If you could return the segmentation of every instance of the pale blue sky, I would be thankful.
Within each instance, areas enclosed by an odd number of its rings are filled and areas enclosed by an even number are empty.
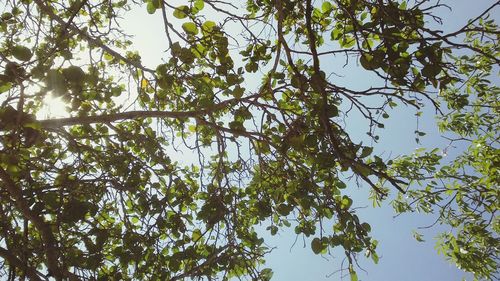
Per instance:
[[[349,192],[355,199],[354,206],[358,207],[369,206],[359,210],[360,218],[372,224],[372,236],[379,241],[378,253],[381,258],[377,266],[369,260],[360,257],[360,264],[367,272],[358,271],[359,279],[365,281],[384,281],[388,280],[409,281],[455,281],[465,277],[472,281],[471,276],[463,273],[436,253],[434,234],[447,229],[439,227],[421,231],[425,236],[426,242],[417,242],[412,236],[412,229],[434,223],[434,217],[419,214],[403,215],[394,219],[394,213],[387,200],[382,208],[373,209],[367,199],[368,187],[358,188],[353,185]],[[302,236],[298,237],[295,246],[291,248],[296,238],[292,227],[273,237],[266,237],[266,242],[271,246],[277,247],[267,258],[268,262],[267,266],[273,268],[275,273],[273,279],[278,281],[293,280],[313,281],[318,280],[341,280],[339,273],[326,277],[340,268],[343,257],[341,252],[333,257],[323,257],[313,254],[310,248],[310,240],[306,239],[304,245]],[[436,129],[433,110],[426,108],[424,116],[420,121],[420,129],[429,135],[421,139],[423,144],[416,144],[413,132],[416,128],[415,109],[399,107],[392,112],[391,117],[385,124],[385,129],[379,132],[382,140],[375,146],[375,151],[385,156],[411,153],[417,146],[446,148],[447,142],[440,137]],[[150,16],[145,9],[132,12],[123,22],[123,26],[128,33],[135,35],[134,47],[139,50],[145,64],[154,68],[159,62],[158,57],[168,57],[164,52],[167,47],[167,43],[163,30],[160,13]],[[453,12],[443,8],[438,10],[445,24],[442,29],[450,31],[464,24],[467,19],[475,17],[485,8],[496,2],[489,0],[450,0],[442,2],[453,7]],[[338,62],[323,63],[337,73],[343,74],[345,78],[339,78],[339,82],[358,87],[368,86],[377,83],[376,79],[356,69],[342,69],[343,62],[340,58]],[[356,140],[366,140],[364,122],[354,114],[349,118],[348,128]],[[342,280],[350,280],[347,275]],[[497,8],[494,12],[499,13]]]

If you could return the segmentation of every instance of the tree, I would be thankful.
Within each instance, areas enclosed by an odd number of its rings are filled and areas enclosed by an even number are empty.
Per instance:
[[[170,280],[245,277],[257,280],[270,280],[273,271],[263,266],[265,254],[269,251],[254,227],[266,221],[273,236],[281,228],[294,227],[295,233],[311,237],[311,250],[319,255],[337,247],[344,250],[351,280],[357,280],[355,263],[361,252],[377,263],[376,242],[370,235],[371,226],[356,215],[352,200],[343,189],[357,184],[369,186],[376,205],[393,194],[406,194],[411,202],[400,196],[393,202],[398,212],[419,210],[439,212],[439,222],[457,229],[442,236],[441,251],[459,266],[479,278],[492,279],[498,274],[499,222],[495,215],[498,207],[498,88],[488,80],[498,63],[498,27],[488,16],[497,3],[453,33],[444,33],[432,27],[441,22],[435,9],[445,6],[438,1],[348,0],[320,1],[260,0],[237,3],[208,0],[194,0],[174,5],[171,1],[22,0],[5,2],[0,24],[1,39],[0,112],[1,145],[0,156],[0,258],[11,281],[16,277],[43,280],[50,275],[57,280]],[[437,150],[393,159],[373,154],[373,145],[364,145],[347,134],[350,112],[356,111],[367,120],[367,135],[376,143],[384,121],[398,104],[419,109],[430,105],[440,112],[442,130],[457,133],[472,146],[449,165],[442,164]],[[164,26],[151,29],[168,42],[168,55],[154,66],[145,66],[119,23],[129,9],[146,9],[153,16],[161,15]],[[339,54],[347,65],[359,66],[380,78],[381,84],[361,90],[337,84],[326,64]],[[69,118],[36,118],[48,93],[64,99],[70,111]],[[186,164],[171,154],[191,151],[199,157],[197,163]],[[334,230],[322,228],[323,221],[334,221]],[[258,86],[249,83],[257,78]]]

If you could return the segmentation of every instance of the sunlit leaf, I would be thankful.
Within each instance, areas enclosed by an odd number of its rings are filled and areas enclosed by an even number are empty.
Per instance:
[[[188,33],[194,35],[198,34],[198,28],[195,23],[191,22],[187,22],[182,25],[182,27],[186,33]]]
[[[181,19],[186,18],[189,13],[189,7],[184,5],[183,5],[176,8],[173,13],[174,17]]]

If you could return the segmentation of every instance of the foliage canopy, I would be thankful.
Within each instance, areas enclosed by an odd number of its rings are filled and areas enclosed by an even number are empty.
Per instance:
[[[498,148],[499,88],[490,82],[499,64],[498,26],[487,16],[497,8],[498,2],[453,32],[445,33],[435,28],[442,22],[435,12],[444,5],[437,1],[351,0],[249,0],[241,2],[206,0],[174,1],[152,0],[65,0],[4,0],[0,22],[0,258],[5,274],[41,281],[52,275],[56,280],[170,280],[245,277],[256,280],[270,280],[273,271],[262,266],[267,249],[255,226],[264,223],[272,235],[289,226],[299,235],[311,237],[311,250],[318,255],[337,247],[344,251],[351,280],[357,280],[356,259],[363,254],[377,262],[376,241],[370,235],[371,226],[358,217],[348,191],[358,184],[370,188],[375,205],[390,197],[396,212],[420,211],[438,214],[438,223],[449,225],[451,230],[440,235],[439,251],[464,270],[474,273],[478,279],[498,278],[499,228],[498,218],[500,154]],[[412,107],[419,111],[425,106],[435,107],[441,131],[449,133],[451,145],[464,142],[469,147],[449,163],[443,161],[440,149],[420,150],[411,155],[391,158],[373,153],[380,133],[396,106]],[[131,9],[142,9],[163,19],[164,26],[146,28],[164,38],[166,54],[154,66],[146,66],[119,24]],[[377,76],[381,83],[365,89],[337,83],[329,64],[340,57],[348,67],[363,68],[367,75]],[[69,117],[40,119],[44,100],[49,93],[66,101]],[[366,121],[366,131],[373,145],[364,144],[349,134],[350,114],[360,114]],[[186,164],[174,153],[196,153],[198,162]],[[334,221],[333,229],[323,228],[323,221]],[[417,139],[426,133],[416,130]]]

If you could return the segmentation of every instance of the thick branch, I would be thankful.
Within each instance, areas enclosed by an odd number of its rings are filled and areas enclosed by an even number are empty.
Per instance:
[[[306,26],[308,35],[309,45],[312,54],[313,60],[313,67],[316,74],[319,75],[320,71],[320,64],[318,54],[316,47],[316,40],[314,32],[312,26],[312,19],[311,21],[312,13],[312,5],[311,0],[307,0],[306,3],[306,10],[305,14],[306,20]]]
[[[66,126],[91,124],[98,123],[109,123],[124,120],[130,120],[146,118],[174,118],[176,119],[200,117],[217,111],[223,109],[236,100],[237,99],[230,99],[215,105],[208,109],[193,111],[132,111],[109,114],[90,116],[86,116],[62,118],[41,120],[37,122],[44,128],[57,128]]]
[[[66,118],[48,119],[39,121],[39,122],[43,128],[57,128],[66,126],[79,125],[84,125],[98,123],[110,123],[123,120],[129,120],[145,118],[190,118],[204,115],[208,111],[200,111],[175,112],[163,111],[134,111],[124,112],[112,114],[107,114],[92,116],[70,117]]]
[[[99,123],[110,123],[123,120],[131,120],[147,118],[172,118],[176,119],[189,118],[196,118],[222,110],[238,102],[250,101],[254,98],[258,97],[258,94],[254,94],[243,98],[235,98],[226,100],[211,106],[209,108],[192,111],[149,111],[145,110],[141,111],[129,111],[116,113],[91,116],[86,116],[62,118],[39,120],[38,122],[42,128],[57,128],[75,125],[83,125]]]

